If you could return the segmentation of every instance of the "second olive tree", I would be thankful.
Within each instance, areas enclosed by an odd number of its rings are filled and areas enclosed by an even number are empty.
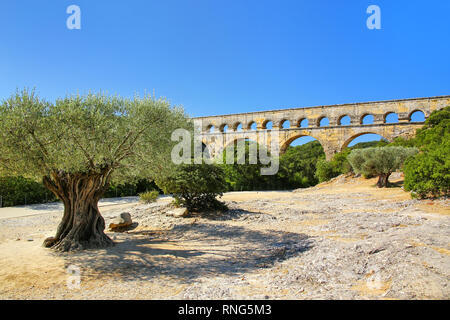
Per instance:
[[[377,184],[378,187],[388,187],[389,183],[388,179],[391,173],[401,168],[405,160],[409,157],[414,155],[419,151],[415,148],[395,147],[371,147],[373,148],[359,149],[355,149],[349,154],[347,158],[355,173],[359,173],[368,176],[378,176],[379,178]]]

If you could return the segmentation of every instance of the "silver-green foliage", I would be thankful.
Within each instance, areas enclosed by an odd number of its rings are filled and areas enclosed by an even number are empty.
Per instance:
[[[132,177],[154,177],[171,171],[170,150],[174,143],[171,139],[171,132],[177,128],[189,128],[186,116],[181,108],[171,106],[166,100],[152,98],[151,96],[135,97],[131,99],[95,94],[70,96],[52,103],[40,99],[33,91],[25,90],[15,94],[0,105],[0,174],[21,175],[38,179],[58,171],[69,172],[96,172],[109,167],[110,174],[109,178]]]
[[[149,191],[142,193],[139,194],[139,200],[145,203],[151,203],[156,201],[159,195],[159,192],[155,190],[151,191]]]
[[[374,148],[356,149],[349,154],[347,159],[353,168],[354,172],[362,174],[366,176],[379,176],[380,178],[377,185],[383,187],[387,186],[389,175],[393,172],[401,168],[405,160],[409,157],[414,155],[419,151],[415,148],[397,147],[372,147]]]

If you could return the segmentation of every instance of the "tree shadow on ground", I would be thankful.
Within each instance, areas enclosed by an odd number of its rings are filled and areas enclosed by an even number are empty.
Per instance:
[[[400,181],[393,182],[389,182],[387,188],[399,188],[403,186],[404,184],[404,180],[400,180]]]
[[[246,216],[255,216],[265,214],[260,212],[249,211],[241,209],[232,208],[224,212],[218,211],[197,212],[191,213],[190,217],[197,218],[201,218],[209,220],[222,221],[233,220],[240,219]]]
[[[277,261],[281,261],[300,254],[312,247],[312,240],[306,235],[275,230],[254,230],[241,226],[233,226],[217,223],[200,222],[200,223],[177,225],[170,231],[151,232],[139,231],[134,234],[130,232],[130,238],[121,241],[114,247],[101,250],[92,250],[64,255],[67,264],[73,264],[78,266],[83,270],[86,277],[114,277],[124,281],[147,280],[154,279],[162,276],[186,283],[192,282],[201,277],[228,276],[240,274],[254,270],[273,266]]]

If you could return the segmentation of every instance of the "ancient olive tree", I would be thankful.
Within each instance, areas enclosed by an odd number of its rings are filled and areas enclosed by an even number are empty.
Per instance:
[[[377,184],[378,187],[388,187],[389,183],[388,179],[391,173],[401,168],[405,160],[409,157],[414,155],[419,151],[415,148],[395,147],[371,147],[373,148],[359,149],[355,149],[348,155],[347,159],[355,172],[368,176],[378,176],[379,178]]]
[[[127,99],[96,94],[89,94],[85,96],[72,96],[50,103],[40,99],[33,91],[24,90],[3,102],[0,107],[0,173],[5,172],[11,175],[21,175],[42,180],[45,186],[57,196],[64,204],[64,213],[55,237],[43,244],[57,250],[66,251],[113,246],[112,240],[104,233],[105,223],[98,209],[98,202],[108,187],[112,179],[121,179],[139,176],[155,178],[172,171],[170,155],[172,146],[171,133],[177,128],[188,128],[190,125],[182,109],[173,107],[163,99],[155,99],[149,96]]]

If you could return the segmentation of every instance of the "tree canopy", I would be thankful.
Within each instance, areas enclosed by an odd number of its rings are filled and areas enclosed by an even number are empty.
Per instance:
[[[44,244],[64,251],[112,245],[112,241],[103,233],[105,226],[104,221],[99,213],[97,203],[107,189],[111,180],[120,177],[150,177],[155,178],[169,173],[172,169],[171,150],[174,144],[171,140],[171,133],[177,128],[191,128],[190,124],[181,108],[173,107],[164,99],[157,99],[147,96],[128,99],[100,94],[77,95],[55,100],[54,104],[41,99],[33,91],[25,90],[15,94],[0,105],[0,174],[19,175],[43,180],[45,186],[64,202],[64,215],[55,238]]]
[[[261,168],[265,166],[259,161],[252,165],[249,160],[250,156],[250,147],[257,148],[265,148],[252,141],[246,141],[245,144],[244,160],[242,164],[238,164],[238,155],[237,148],[234,148],[234,163],[221,165],[224,170],[229,190],[237,191],[264,190],[282,190],[300,188],[305,188],[317,184],[317,179],[315,176],[316,164],[319,159],[325,158],[325,154],[321,145],[318,141],[314,141],[298,146],[289,146],[284,154],[279,157],[279,171],[274,175],[268,175],[264,176],[260,174]],[[224,164],[229,150],[225,149],[223,154]]]
[[[108,170],[113,178],[123,174],[132,177],[143,177],[161,174],[170,170],[170,150],[173,143],[170,139],[171,132],[177,128],[188,128],[187,118],[181,108],[171,107],[166,100],[153,98],[149,96],[128,99],[97,94],[80,95],[57,99],[55,103],[50,103],[39,98],[34,91],[25,90],[17,93],[0,105],[0,170],[9,174],[22,175],[39,179],[56,171],[75,172],[83,172]]]

